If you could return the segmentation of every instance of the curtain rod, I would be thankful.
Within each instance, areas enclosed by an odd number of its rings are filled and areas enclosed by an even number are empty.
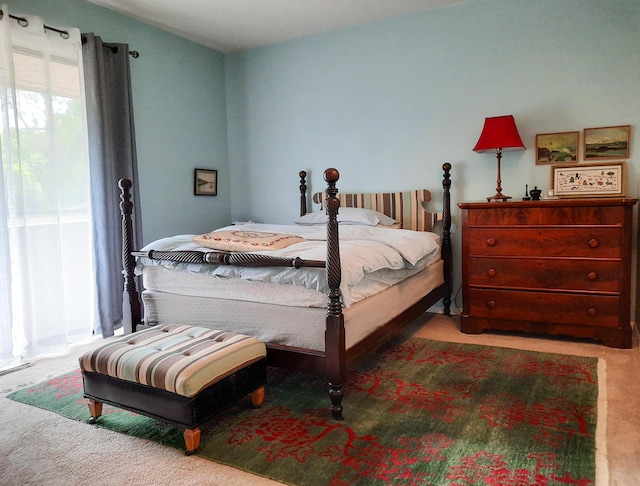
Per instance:
[[[105,48],[110,50],[113,54],[117,53],[119,49],[118,46],[102,42],[102,46]],[[129,55],[134,58],[138,58],[139,56],[139,52],[134,50],[132,51],[128,51]],[[86,36],[85,34],[81,34],[81,41],[84,45],[87,41]]]
[[[116,46],[105,43],[103,43],[103,46],[109,49],[115,55],[118,51],[118,47]],[[139,56],[139,52],[134,50],[128,52],[131,57],[136,58],[140,57]]]
[[[59,33],[60,36],[64,39],[68,39],[70,36],[68,32],[51,27],[43,24],[44,29]],[[25,27],[29,25],[28,19],[10,14],[9,15],[10,18],[16,20],[20,26]],[[130,55],[134,58],[139,58],[139,52],[134,50],[135,51],[129,51],[129,55]],[[114,46],[110,46],[105,44],[114,54],[118,52],[118,47]],[[3,17],[4,13],[0,8],[0,21]]]
[[[57,33],[64,39],[68,39],[70,34],[66,31],[60,30],[43,24],[45,30],[49,30]],[[28,19],[10,14],[9,15],[10,18],[16,20],[21,27],[28,27],[29,23]],[[0,20],[4,17],[4,12],[0,9]]]

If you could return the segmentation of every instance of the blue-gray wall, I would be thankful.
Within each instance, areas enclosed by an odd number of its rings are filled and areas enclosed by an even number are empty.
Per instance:
[[[428,187],[440,202],[441,163],[453,163],[453,202],[482,199],[495,192],[496,157],[472,152],[486,116],[514,114],[527,151],[504,153],[501,176],[505,194],[521,198],[526,185],[549,188],[550,166],[535,166],[535,135],[614,125],[632,125],[631,157],[627,164],[627,195],[638,197],[640,145],[638,131],[640,112],[640,4],[639,0],[472,0],[416,14],[265,47],[224,55],[80,0],[8,0],[10,11],[39,15],[49,22],[95,32],[106,41],[127,42],[142,55],[131,63],[145,241],[169,234],[202,232],[238,218],[288,223],[298,214],[298,170],[309,170],[312,189],[322,188],[322,170],[333,165],[341,171],[340,190],[395,190]],[[192,168],[217,168],[220,176],[218,197],[192,197]],[[453,230],[458,230],[459,217],[456,211]]]
[[[102,37],[104,42],[129,43],[130,49],[139,51],[141,57],[131,60],[131,71],[140,183],[140,202],[143,215],[143,234],[145,243],[168,234],[196,233],[205,232],[230,222],[230,204],[224,64],[224,56],[220,53],[145,24],[81,0],[8,0],[9,12],[40,16],[49,25],[76,27],[82,32],[92,32]],[[218,169],[219,184],[217,197],[193,196],[193,169],[197,168]]]
[[[429,188],[440,198],[442,162],[453,163],[453,205],[466,200],[480,200],[495,193],[497,166],[495,155],[472,152],[486,117],[513,113],[527,151],[505,153],[502,162],[502,184],[506,195],[522,198],[526,184],[546,190],[550,185],[550,166],[535,165],[535,134],[576,131],[586,128],[629,124],[632,128],[631,156],[627,168],[627,195],[638,197],[638,177],[640,98],[640,2],[636,0],[473,0],[364,26],[227,55],[226,76],[233,219],[242,219],[291,221],[296,215],[297,173],[301,168],[310,171],[313,189],[322,184],[322,170],[333,165],[341,171],[340,190],[365,190]],[[278,181],[284,181],[283,196],[278,195]],[[459,213],[454,214],[454,230],[458,231]],[[460,243],[454,239],[458,259]],[[456,265],[458,290],[460,266]]]
[[[635,127],[640,116],[640,2],[634,0],[472,0],[462,3],[380,23],[227,55],[227,92],[233,216],[270,220],[273,214],[284,221],[296,215],[286,199],[269,196],[279,179],[295,179],[298,169],[311,169],[315,182],[322,183],[321,170],[332,165],[341,170],[341,189],[396,189],[426,185],[438,192],[441,163],[450,161],[454,167],[454,196],[457,201],[482,198],[495,193],[496,155],[473,153],[485,117],[513,113],[528,151],[504,154],[502,180],[506,194],[522,197],[526,184],[549,188],[550,166],[535,166],[535,134],[582,130],[587,127],[631,124],[633,139],[628,175],[628,192],[632,197],[638,194],[638,172],[635,160],[640,153]]]

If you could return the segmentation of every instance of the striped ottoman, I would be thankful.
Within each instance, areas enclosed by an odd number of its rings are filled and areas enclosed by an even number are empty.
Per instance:
[[[266,347],[261,341],[245,335],[184,325],[163,325],[131,334],[87,352],[79,358],[84,384],[84,395],[89,401],[90,423],[95,423],[102,412],[102,404],[106,403],[141,414],[184,429],[186,452],[190,455],[200,444],[200,424],[232,403],[250,394],[254,407],[259,406],[264,399],[264,386],[266,382]]]

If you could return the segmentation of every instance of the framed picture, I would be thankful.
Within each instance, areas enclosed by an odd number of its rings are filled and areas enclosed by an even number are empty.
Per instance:
[[[198,195],[217,196],[217,170],[201,169],[196,168],[194,171],[194,195]]]
[[[602,159],[629,158],[630,125],[622,126],[591,128],[584,129],[584,160]]]
[[[625,161],[611,163],[552,166],[552,186],[556,196],[565,197],[620,197],[625,195]]]
[[[536,137],[536,164],[538,165],[563,163],[561,164],[578,163],[579,131],[573,132],[567,132],[544,134],[538,134]]]

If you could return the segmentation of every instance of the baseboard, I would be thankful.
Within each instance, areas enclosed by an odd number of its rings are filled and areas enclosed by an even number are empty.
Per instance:
[[[33,363],[25,363],[20,365],[6,369],[0,371],[0,376],[4,376],[14,372],[16,372],[27,368],[33,366]]]

